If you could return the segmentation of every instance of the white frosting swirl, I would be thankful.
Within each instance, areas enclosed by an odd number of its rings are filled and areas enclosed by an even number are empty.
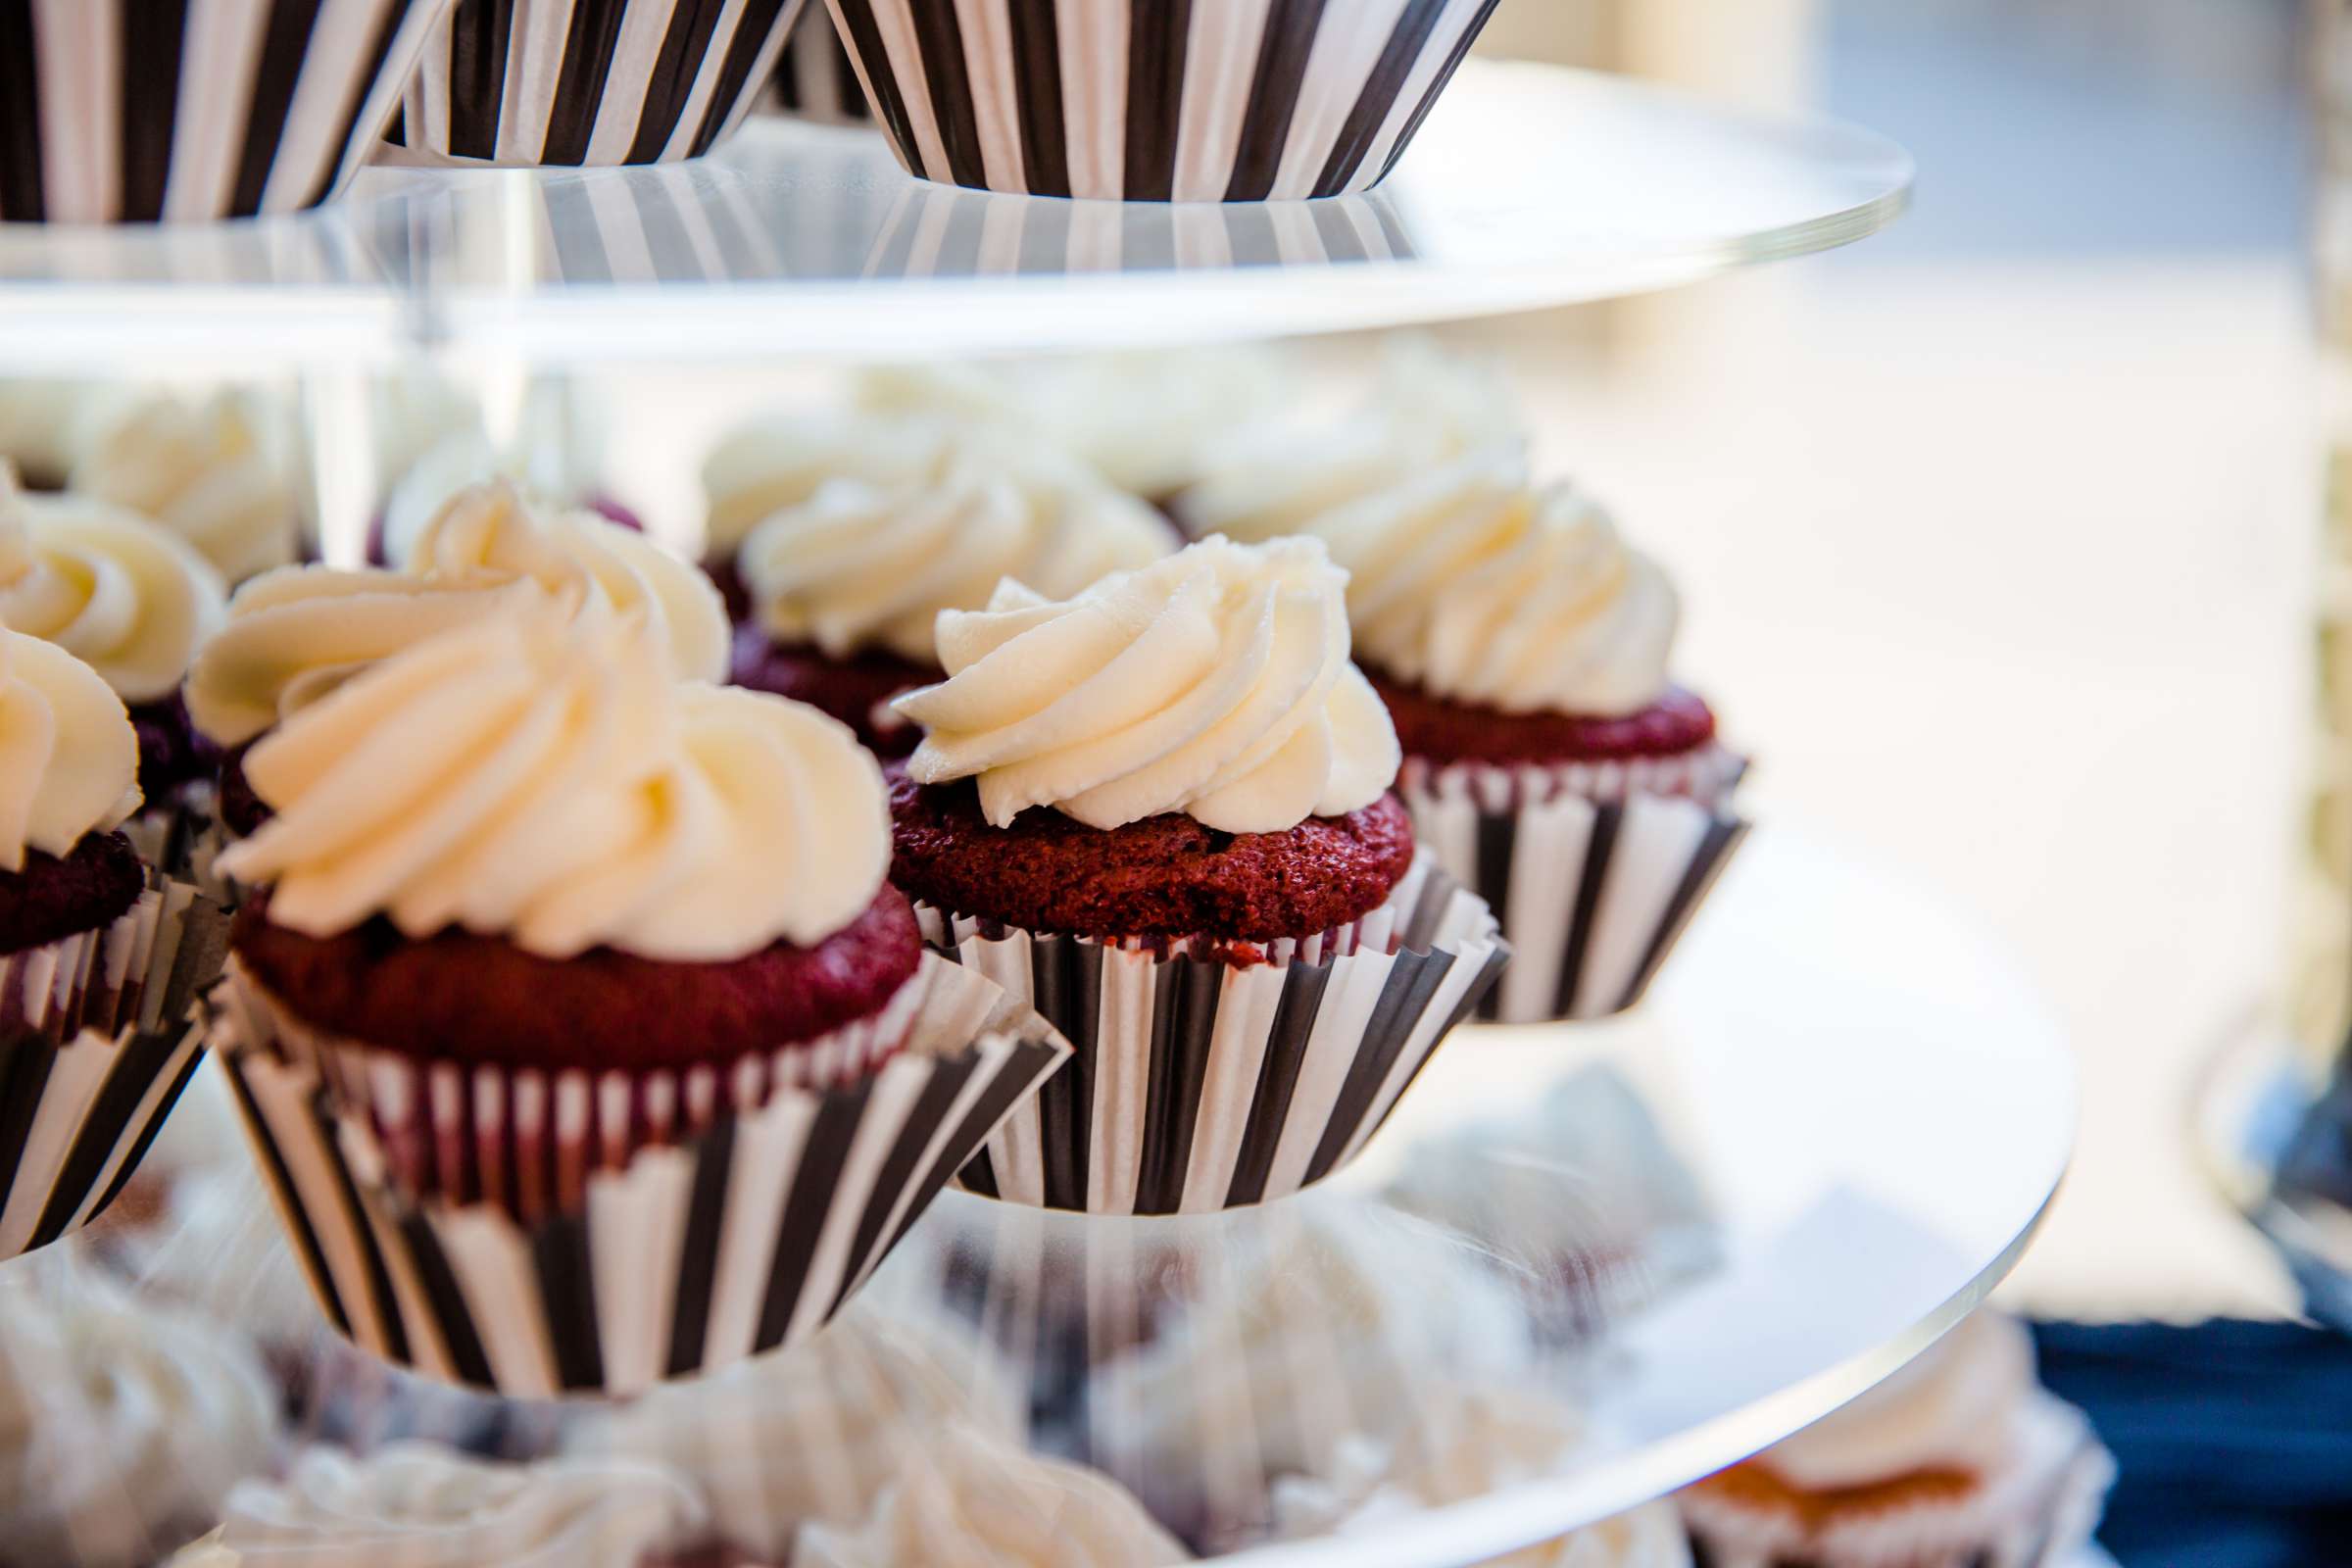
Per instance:
[[[669,961],[730,960],[783,939],[809,946],[847,925],[873,900],[889,863],[890,832],[879,767],[845,727],[804,706],[740,690],[677,682],[642,620],[603,613],[580,616],[545,599],[436,636],[368,668],[283,722],[244,757],[245,777],[277,814],[220,858],[225,875],[273,886],[272,921],[315,936],[346,931],[377,912],[418,940],[455,924],[558,958],[601,945]]]
[[[1152,1568],[1191,1561],[1191,1555],[1112,1480],[1085,1467],[1040,1457],[965,1425],[937,1428],[926,1446],[906,1456],[904,1466],[863,1526],[853,1531],[815,1522],[802,1531],[792,1558],[794,1568],[900,1568],[914,1563],[930,1568]]]
[[[1374,665],[1440,696],[1509,711],[1615,715],[1638,712],[1666,694],[1680,601],[1662,566],[1628,546],[1604,512],[1572,487],[1532,490],[1520,453],[1505,446],[1476,453],[1314,519],[1311,528],[1349,574],[1348,607],[1358,645]]]
[[[196,727],[221,746],[240,744],[318,699],[369,664],[456,625],[504,612],[516,601],[546,594],[580,613],[623,612],[643,618],[679,675],[713,680],[724,674],[729,634],[723,606],[705,575],[633,532],[587,514],[544,514],[526,505],[510,485],[495,483],[460,493],[417,540],[414,573],[300,566],[267,574],[241,587],[229,603],[227,624],[202,648],[189,676],[185,697]]]
[[[302,516],[289,420],[256,394],[224,390],[199,406],[166,395],[101,405],[77,433],[69,489],[137,510],[187,541],[233,583],[297,558]]]
[[[559,377],[534,380],[525,392],[514,440],[502,448],[492,442],[468,404],[466,417],[403,457],[384,506],[384,554],[394,565],[407,565],[418,537],[455,496],[466,487],[498,478],[510,479],[525,492],[566,508],[586,503],[598,488],[605,441],[602,412],[577,382]]]
[[[937,652],[950,679],[897,699],[895,708],[929,732],[906,765],[917,782],[938,783],[976,775],[987,820],[1003,827],[1029,807],[1049,805],[1091,826],[1107,829],[1160,813],[1184,812],[1212,828],[1233,833],[1288,831],[1309,816],[1342,814],[1375,803],[1395,779],[1401,757],[1387,711],[1349,659],[1344,577],[1315,541],[1287,540],[1252,548],[1213,538],[1143,569],[1111,575],[1076,597],[1055,604],[1008,580],[983,611],[940,615]]]
[[[149,1310],[86,1271],[59,1266],[11,1275],[0,1289],[0,1518],[6,1518],[9,1558],[28,1563],[133,1563],[150,1561],[208,1521],[221,1494],[270,1462],[279,1421],[277,1393],[244,1342],[183,1314]]]
[[[1516,443],[1524,437],[1521,417],[1507,388],[1484,366],[1445,355],[1423,340],[1405,339],[1390,344],[1381,376],[1367,400],[1349,416],[1323,429],[1264,428],[1253,438],[1238,440],[1179,501],[1177,509],[1189,531],[1199,536],[1217,532],[1253,542],[1303,530],[1324,513],[1400,484],[1432,466],[1498,443]]]
[[[0,632],[0,870],[21,871],[30,851],[65,857],[88,832],[112,830],[136,811],[143,799],[137,782],[138,744],[122,702],[96,671],[57,646],[21,632]]]
[[[126,703],[153,703],[176,691],[199,646],[224,618],[224,590],[217,571],[188,546],[132,512],[77,498],[24,497],[5,462],[0,462],[0,623],[60,646],[91,665]]]
[[[764,628],[781,643],[812,643],[833,659],[879,646],[906,661],[934,663],[934,629],[941,611],[980,609],[1003,578],[1015,577],[1050,598],[1069,597],[1109,572],[1140,566],[1166,555],[1178,543],[1172,529],[1143,504],[1074,472],[1060,485],[1036,476],[1026,486],[970,461],[950,459],[942,469],[891,487],[855,479],[832,480],[807,503],[777,512],[755,529],[740,551],[740,566]]]
[[[880,416],[869,414],[823,413],[769,416],[730,431],[709,455],[702,470],[708,504],[706,554],[733,554],[761,522],[777,512],[806,503],[831,479],[853,478],[883,485],[905,482],[940,466],[968,426],[945,416]]]
[[[633,1568],[651,1552],[689,1544],[707,1528],[707,1510],[689,1484],[671,1471],[640,1461],[615,1459],[499,1463],[478,1460],[420,1443],[395,1443],[360,1459],[330,1446],[307,1448],[283,1483],[247,1482],[228,1494],[221,1529],[202,1547],[256,1568]]]
[[[1980,1309],[1905,1367],[1828,1417],[1765,1451],[1757,1461],[1799,1488],[1821,1492],[1870,1484],[1927,1470],[1958,1470],[1985,1476],[1999,1467],[2014,1436],[2016,1418],[2036,1390],[2033,1347],[2024,1326],[1995,1310]]]

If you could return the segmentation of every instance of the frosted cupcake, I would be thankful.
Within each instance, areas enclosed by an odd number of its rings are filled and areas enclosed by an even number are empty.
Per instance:
[[[2021,1325],[1991,1310],[1980,1310],[1901,1371],[1810,1429],[1678,1494],[1686,1521],[1709,1568],[1969,1568],[1974,1565],[2066,1562],[2089,1537],[2115,1467],[2081,1413],[2038,1388],[2030,1339]]]
[[[1032,979],[1039,1006],[1079,1047],[1079,1063],[1052,1090],[1075,1102],[1049,1148],[1009,1140],[965,1180],[996,1194],[1057,1206],[1163,1213],[1251,1203],[1320,1179],[1371,1135],[1454,1017],[1468,1007],[1502,959],[1485,906],[1415,861],[1412,826],[1390,789],[1399,760],[1393,728],[1369,683],[1349,661],[1344,576],[1311,540],[1250,548],[1216,538],[1056,602],[1008,579],[982,611],[942,612],[935,636],[947,678],[893,705],[925,732],[893,792],[897,880],[916,901],[928,941],[967,962]]]
[[[1464,457],[1313,519],[1308,527],[1349,573],[1348,603],[1363,662],[1395,720],[1405,757],[1401,785],[1423,843],[1494,907],[1517,954],[1488,1011],[1507,1021],[1598,1016],[1633,1005],[1661,965],[1744,831],[1730,803],[1746,763],[1718,741],[1712,710],[1671,678],[1680,599],[1662,567],[1626,542],[1604,512],[1571,486],[1533,487],[1520,454],[1506,445]]]
[[[101,396],[77,416],[67,489],[141,513],[197,550],[232,586],[263,571],[296,561],[301,551],[305,510],[295,424],[291,413],[258,392],[226,389],[198,404],[168,393]]]
[[[933,627],[941,612],[980,609],[1002,578],[1014,577],[1052,598],[1073,593],[1111,571],[1142,565],[1168,553],[1178,543],[1171,529],[1147,508],[1073,469],[1053,473],[1040,465],[1021,471],[953,453],[902,480],[882,484],[851,477],[830,481],[806,502],[778,511],[752,530],[735,562],[752,612],[735,643],[735,683],[808,703],[851,725],[867,745],[886,757],[912,750],[916,733],[888,708],[892,698],[943,678],[933,648]]]
[[[846,730],[812,710],[760,694],[683,681],[646,614],[580,612],[534,589],[531,596],[383,659],[283,719],[246,754],[244,775],[271,815],[220,856],[222,871],[253,890],[232,931],[231,986],[214,1039],[239,1082],[329,1314],[370,1349],[433,1373],[524,1394],[636,1388],[769,1348],[821,1325],[997,1120],[1063,1053],[1045,1033],[984,1038],[997,990],[925,963],[906,900],[884,882],[890,844],[879,767]],[[574,1253],[566,1269],[507,1275],[512,1259],[552,1248]],[[355,1187],[374,1222],[354,1230]],[[454,1267],[465,1287],[454,1296],[435,1285]]]

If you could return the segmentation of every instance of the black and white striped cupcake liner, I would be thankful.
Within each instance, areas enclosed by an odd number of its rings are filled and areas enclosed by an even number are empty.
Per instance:
[[[750,113],[806,0],[459,0],[426,44],[388,140],[424,162],[516,167],[643,165],[699,157],[727,137]]]
[[[1409,758],[1397,783],[1423,849],[1492,905],[1515,954],[1511,967],[1478,1009],[1483,1019],[1515,1023],[1598,1018],[1638,1004],[1749,828],[1727,805],[1745,762],[1712,748],[1690,760],[1658,764],[1654,775],[1640,764],[1571,764],[1559,769],[1457,763],[1440,767]]]
[[[200,1039],[190,1022],[198,993],[219,971],[227,923],[221,911],[184,883],[159,881],[112,925],[0,958],[0,1258],[18,1255],[76,1230],[103,1211],[134,1172],[199,1061]]]
[[[339,193],[371,154],[427,35],[450,0],[0,0],[0,220],[68,223],[214,220],[291,212],[320,204]]]
[[[1123,0],[826,0],[881,124],[908,172],[935,181],[1001,191],[1130,201],[1250,201],[1333,196],[1369,189],[1390,172],[1479,34],[1497,0],[1229,0],[1146,6]]]
[[[874,118],[864,90],[828,12],[820,3],[808,5],[791,32],[773,76],[772,107],[790,117],[820,123],[870,125]]]
[[[719,1115],[697,1135],[640,1151],[621,1167],[588,1176],[584,1202],[526,1224],[499,1205],[406,1197],[390,1178],[383,1147],[362,1119],[337,1114],[318,1064],[280,1052],[264,1013],[227,1005],[213,1010],[210,1039],[227,1070],[292,1244],[330,1323],[365,1349],[430,1376],[526,1397],[592,1392],[622,1394],[716,1368],[806,1338],[833,1316],[997,1126],[1069,1056],[1066,1043],[983,976],[925,957],[925,1001],[906,1049],[855,1085],[779,1091],[756,1108]]]
[[[1362,1150],[1451,1027],[1473,1009],[1510,955],[1484,901],[1426,859],[1416,863],[1383,906],[1348,928],[1237,964],[1213,951],[987,928],[916,901],[926,941],[1036,1007],[1076,1049],[1071,1063],[1001,1128],[957,1180],[964,1189],[1012,1202],[1095,1213],[1164,1214],[1248,1206],[1296,1192],[1328,1176]]]

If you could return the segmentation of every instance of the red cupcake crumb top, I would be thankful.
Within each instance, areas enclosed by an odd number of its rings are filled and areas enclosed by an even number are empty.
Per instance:
[[[21,871],[0,871],[0,955],[11,955],[108,926],[131,908],[145,886],[145,871],[128,838],[120,832],[95,832],[86,835],[63,858],[28,849]]]
[[[974,782],[925,786],[897,773],[892,780],[896,882],[911,896],[955,912],[1031,931],[1104,937],[1205,935],[1230,941],[1260,942],[1315,935],[1360,918],[1382,905],[1412,863],[1414,843],[1408,815],[1394,794],[1345,816],[1309,819],[1287,832],[1238,835],[1214,830],[1184,814],[1163,814],[1104,832],[1042,807],[1022,813],[1008,828],[995,828],[984,819]]]
[[[906,897],[887,885],[858,918],[811,949],[783,942],[724,962],[662,962],[602,947],[564,960],[534,956],[498,937],[452,930],[412,942],[381,917],[334,937],[311,937],[270,923],[267,889],[243,905],[232,928],[231,945],[256,981],[311,1026],[407,1055],[514,1068],[642,1071],[729,1062],[745,1054],[808,1041],[879,1011],[914,972],[920,956],[919,933]]]
[[[888,713],[885,706],[891,698],[910,688],[944,680],[944,671],[880,652],[863,652],[848,660],[835,661],[810,646],[775,644],[759,625],[740,625],[735,634],[732,683],[808,704],[851,726],[868,749],[887,759],[911,754],[920,739],[920,729]]]
[[[1437,697],[1369,667],[1365,672],[1388,708],[1404,754],[1442,763],[1470,760],[1508,764],[1665,758],[1696,749],[1714,740],[1715,717],[1703,700],[1678,686],[1638,713],[1616,716],[1509,712]]]

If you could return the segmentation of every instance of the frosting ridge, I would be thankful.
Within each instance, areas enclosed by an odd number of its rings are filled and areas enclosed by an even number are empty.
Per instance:
[[[122,402],[102,401],[76,435],[69,489],[136,510],[189,542],[232,583],[296,559],[302,514],[288,433],[270,408],[257,395],[226,390],[196,406],[163,394]]]
[[[115,829],[137,809],[143,799],[137,783],[138,748],[135,732],[121,700],[97,672],[61,648],[24,633],[0,631],[0,870],[21,871],[30,850],[63,858],[89,832]]]

